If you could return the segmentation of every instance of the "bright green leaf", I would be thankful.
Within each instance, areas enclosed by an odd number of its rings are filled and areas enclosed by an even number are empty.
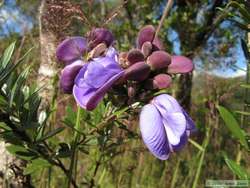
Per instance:
[[[2,63],[1,67],[5,68],[8,64],[11,58],[15,48],[15,42],[14,42],[11,44],[10,45],[4,52],[3,59],[2,58]]]

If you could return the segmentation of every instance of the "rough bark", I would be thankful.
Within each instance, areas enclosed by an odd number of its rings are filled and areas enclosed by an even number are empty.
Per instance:
[[[54,89],[53,80],[55,77],[57,70],[55,61],[56,37],[53,31],[52,31],[47,27],[49,24],[47,20],[47,15],[48,5],[49,1],[45,0],[42,0],[41,3],[39,13],[39,29],[40,35],[41,61],[40,66],[38,72],[38,76],[37,83],[39,88],[41,87],[43,88],[40,93],[39,93],[42,99],[41,108],[42,109],[44,109],[50,105],[52,101],[54,93]]]

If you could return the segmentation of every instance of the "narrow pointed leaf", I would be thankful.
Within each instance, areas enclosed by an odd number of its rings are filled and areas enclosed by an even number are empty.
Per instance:
[[[248,145],[243,131],[240,127],[238,123],[231,113],[225,108],[221,106],[217,106],[217,108],[228,129],[231,131],[232,135],[238,139],[239,139],[240,143],[247,148],[248,148]]]

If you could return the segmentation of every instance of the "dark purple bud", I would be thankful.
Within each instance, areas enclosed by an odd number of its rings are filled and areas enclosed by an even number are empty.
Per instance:
[[[167,88],[171,85],[171,82],[172,80],[170,76],[166,74],[158,74],[160,75],[156,75],[153,79],[153,82],[154,88],[162,89]]]
[[[144,81],[142,80],[144,80],[148,77],[150,73],[150,69],[149,65],[148,65],[144,62],[138,62],[134,64],[125,70],[124,76],[125,80]]]
[[[148,25],[144,27],[139,31],[139,32],[137,40],[137,45],[140,50],[143,44],[144,43],[148,41],[151,42],[154,40],[155,33],[155,29],[152,25]]]
[[[188,58],[183,56],[172,56],[171,63],[168,67],[168,71],[167,72],[171,74],[183,73],[187,73],[192,71],[194,67],[191,59]]]
[[[142,52],[144,56],[144,57],[148,57],[152,52],[152,49],[153,47],[151,42],[145,42],[144,44],[143,42],[142,48]]]
[[[101,43],[105,43],[107,46],[108,47],[113,44],[114,39],[113,35],[108,29],[102,28],[95,28],[97,29],[93,29],[90,33],[88,37],[88,42],[89,42],[88,44],[90,49],[92,49],[97,46],[97,45]]]
[[[155,70],[162,69],[168,67],[168,66],[171,62],[171,57],[167,52],[163,51],[156,51],[154,52],[149,56],[147,60],[147,64],[151,67],[151,70]]]
[[[144,56],[142,52],[140,50],[136,49],[133,49],[129,51],[127,57],[127,59],[129,63],[129,65],[131,65],[138,62],[143,61],[144,61]]]
[[[72,93],[73,86],[74,84],[74,80],[76,76],[82,67],[83,67],[84,63],[83,61],[79,60],[69,65],[65,66],[65,67],[61,72],[60,82],[60,86],[63,91],[64,92],[70,94]]]

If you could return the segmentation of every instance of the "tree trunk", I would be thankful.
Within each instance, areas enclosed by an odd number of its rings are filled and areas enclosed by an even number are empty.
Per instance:
[[[42,99],[41,108],[39,109],[44,109],[51,105],[55,89],[54,84],[53,86],[53,81],[57,72],[57,69],[55,61],[56,37],[54,33],[49,29],[48,25],[50,24],[47,19],[49,15],[47,13],[49,1],[47,0],[42,0],[41,3],[39,13],[39,29],[40,35],[41,61],[40,66],[38,72],[38,76],[37,83],[39,88],[42,87],[42,89],[39,93]]]
[[[181,75],[178,81],[177,97],[180,103],[184,109],[188,112],[190,111],[191,107],[191,98],[192,82],[193,74],[191,73],[187,73],[189,74],[185,74]]]

